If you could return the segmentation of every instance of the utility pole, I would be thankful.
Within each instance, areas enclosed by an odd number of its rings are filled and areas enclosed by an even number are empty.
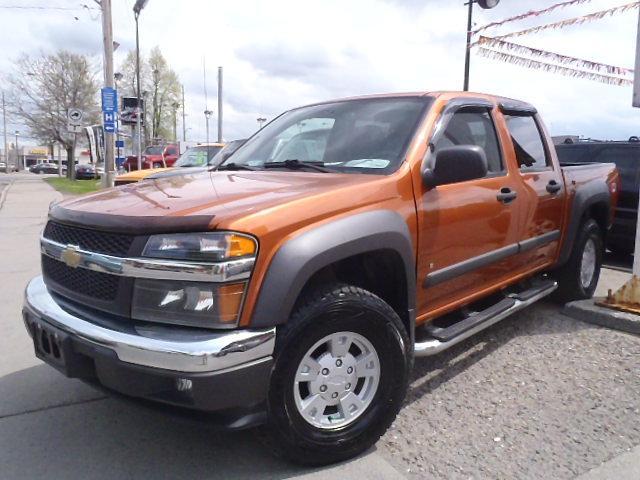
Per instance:
[[[4,150],[5,162],[8,168],[9,167],[8,146],[7,136],[6,123],[6,112],[5,95],[3,90],[2,95],[2,100],[3,122],[3,128],[4,146]]]
[[[220,65],[218,68],[218,137],[217,139],[218,143],[222,143],[223,139],[223,128],[222,126],[223,118],[223,69]]]
[[[183,142],[186,142],[186,123],[185,104],[184,89],[184,85],[181,85],[182,99],[182,128],[183,132],[182,136]]]
[[[110,88],[114,87],[113,45],[112,19],[111,12],[111,0],[101,0],[102,14],[103,41],[104,45],[104,79],[105,87]],[[102,182],[105,187],[112,187],[114,184],[115,168],[114,151],[114,133],[110,132],[104,131],[105,172]]]

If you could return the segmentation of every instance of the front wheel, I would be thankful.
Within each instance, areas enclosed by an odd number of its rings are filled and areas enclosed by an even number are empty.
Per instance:
[[[294,462],[307,465],[323,465],[351,458],[371,447],[387,429],[396,416],[406,393],[411,355],[408,335],[397,313],[380,298],[365,290],[356,287],[336,284],[307,296],[278,334],[275,363],[268,400],[270,445],[280,455]]]
[[[559,286],[555,297],[563,302],[591,298],[596,288],[599,278],[604,248],[601,230],[598,225],[592,218],[583,223],[578,232],[571,255],[567,263],[556,272],[556,276]]]

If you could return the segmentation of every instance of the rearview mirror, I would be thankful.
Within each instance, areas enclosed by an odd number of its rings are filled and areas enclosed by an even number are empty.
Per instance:
[[[486,155],[483,148],[475,145],[461,145],[442,148],[437,152],[433,169],[426,169],[423,173],[423,179],[425,186],[431,188],[442,185],[466,181],[485,177],[488,171]]]

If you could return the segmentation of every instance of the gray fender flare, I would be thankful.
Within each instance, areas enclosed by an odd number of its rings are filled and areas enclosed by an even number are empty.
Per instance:
[[[406,276],[407,292],[407,302],[411,327],[410,334],[412,338],[415,319],[416,287],[415,263],[411,236],[405,220],[397,213],[389,210],[377,210],[350,216],[324,224],[305,232],[286,242],[280,247],[270,264],[261,287],[251,320],[251,327],[259,328],[281,324],[287,321],[293,309],[295,302],[303,288],[312,275],[328,265],[355,255],[383,249],[395,251],[401,257]]]
[[[578,231],[581,225],[584,214],[595,205],[599,204],[603,204],[610,208],[611,204],[611,196],[607,184],[603,182],[593,182],[593,183],[582,186],[576,192],[571,209],[571,217],[568,219],[566,236],[563,244],[561,248],[560,255],[557,266],[561,266],[565,264],[570,257]],[[612,219],[608,217],[608,223],[610,224]]]

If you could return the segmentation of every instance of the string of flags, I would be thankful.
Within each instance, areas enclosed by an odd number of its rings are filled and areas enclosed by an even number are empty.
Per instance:
[[[478,53],[484,57],[494,59],[524,67],[560,74],[576,78],[583,78],[593,80],[607,84],[620,86],[633,85],[632,80],[613,76],[599,74],[594,72],[565,67],[560,65],[539,61],[516,55],[500,52],[482,47],[478,47]]]
[[[558,9],[591,2],[593,0],[570,0],[555,4],[547,8],[540,10],[534,10],[499,21],[493,22],[473,30],[472,33],[475,34],[490,28],[499,26],[516,21],[523,20],[531,17],[535,17],[549,13],[550,13]]]
[[[498,36],[497,38],[505,38],[517,36],[521,36],[539,32],[550,29],[564,28],[565,27],[574,25],[578,25],[602,19],[607,16],[624,13],[630,10],[638,8],[640,6],[640,2],[636,1],[628,4],[581,16],[561,21],[534,27]]]
[[[611,85],[625,86],[633,83],[633,70],[616,66],[569,56],[523,45],[503,40],[506,38],[523,36],[551,29],[559,29],[574,25],[579,25],[626,12],[640,7],[640,0],[585,15],[547,24],[540,25],[522,30],[492,37],[481,34],[471,47],[476,47],[478,52],[481,56],[528,68],[550,72],[578,78],[588,79]],[[548,8],[529,12],[485,25],[471,32],[475,35],[490,28],[501,26],[508,23],[545,14],[561,8],[587,3],[592,0],[570,0],[554,4]]]

